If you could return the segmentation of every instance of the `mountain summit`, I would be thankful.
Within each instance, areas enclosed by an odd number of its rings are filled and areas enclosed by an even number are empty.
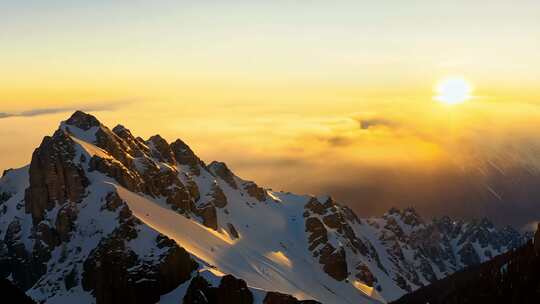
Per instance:
[[[157,134],[145,140],[132,134],[126,127],[119,125],[111,130],[92,115],[77,110],[53,135],[45,137],[34,153],[28,166],[6,172],[0,180],[0,270],[0,276],[8,278],[36,301],[50,303],[260,303],[384,303],[470,265],[474,265],[522,244],[522,236],[510,228],[498,230],[486,220],[466,222],[445,218],[425,222],[412,208],[404,210],[393,209],[379,218],[360,218],[350,209],[337,203],[330,197],[319,197],[272,191],[239,177],[224,163],[215,161],[207,165],[180,139],[170,143]]]

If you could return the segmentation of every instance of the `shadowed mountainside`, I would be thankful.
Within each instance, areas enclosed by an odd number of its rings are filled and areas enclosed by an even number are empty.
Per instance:
[[[441,304],[476,303],[529,304],[540,302],[540,230],[537,230],[535,238],[519,248],[498,256],[485,263],[467,268],[434,283],[402,297],[392,304],[416,304],[420,303]]]

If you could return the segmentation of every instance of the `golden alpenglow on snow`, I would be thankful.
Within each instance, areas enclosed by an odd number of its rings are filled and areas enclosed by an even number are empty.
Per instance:
[[[540,2],[528,0],[457,1],[244,1],[30,1],[0,2],[0,173],[0,294],[15,303],[148,304],[217,304],[484,303],[525,304],[540,302],[537,249],[540,191]]]

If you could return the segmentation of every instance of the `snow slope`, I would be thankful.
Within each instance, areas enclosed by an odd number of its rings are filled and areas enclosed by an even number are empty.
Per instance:
[[[118,187],[118,193],[128,204],[135,215],[151,227],[172,238],[197,257],[224,273],[231,273],[249,282],[250,286],[266,290],[276,290],[293,295],[300,299],[316,299],[324,303],[349,303],[368,302],[371,297],[378,297],[374,291],[362,296],[365,291],[360,288],[351,288],[350,284],[335,281],[319,270],[309,256],[303,231],[303,226],[296,221],[295,214],[302,210],[307,198],[298,198],[298,201],[290,201],[285,204],[274,202],[257,206],[257,211],[250,210],[250,216],[242,222],[246,228],[240,240],[232,240],[225,230],[217,232],[170,210],[147,198]],[[230,214],[241,214],[246,211],[244,205],[231,206]],[[279,199],[279,193],[272,193]]]

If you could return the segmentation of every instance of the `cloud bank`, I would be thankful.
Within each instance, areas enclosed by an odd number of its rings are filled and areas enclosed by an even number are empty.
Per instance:
[[[120,100],[116,100],[95,102],[87,102],[93,105],[85,105],[65,107],[60,107],[44,108],[25,111],[17,112],[0,112],[0,119],[4,119],[16,117],[33,117],[60,113],[71,112],[78,110],[89,112],[105,111],[109,111],[116,110],[121,107],[132,103],[136,101],[136,99],[124,99]]]

